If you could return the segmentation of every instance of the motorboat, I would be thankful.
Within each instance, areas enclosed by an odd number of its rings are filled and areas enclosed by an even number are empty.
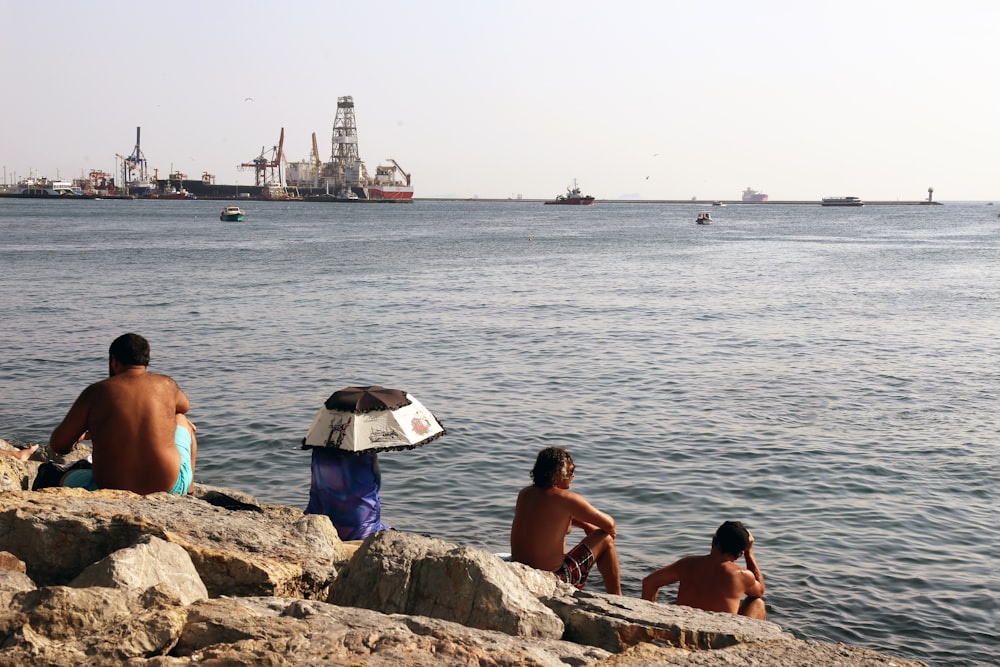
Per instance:
[[[723,201],[716,200],[718,201],[713,201],[712,206],[723,207],[727,206],[726,205]]]
[[[822,199],[821,206],[832,206],[851,207],[864,206],[864,202],[859,197],[853,196],[849,196],[845,197],[827,197]]]
[[[574,179],[573,187],[567,187],[567,193],[563,195],[559,195],[553,200],[546,200],[543,204],[550,205],[590,205],[594,203],[595,197],[588,195],[584,196]]]
[[[233,205],[225,206],[220,215],[220,221],[227,222],[239,222],[244,220],[245,212],[240,207]]]
[[[710,212],[699,212],[696,219],[696,224],[703,225],[708,225],[713,223]]]

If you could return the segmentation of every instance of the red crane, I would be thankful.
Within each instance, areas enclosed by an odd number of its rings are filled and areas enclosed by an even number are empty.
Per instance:
[[[260,155],[249,162],[240,164],[240,169],[253,169],[255,173],[255,186],[273,185],[284,186],[284,180],[282,172],[282,167],[284,132],[284,128],[281,128],[279,143],[268,151],[266,147],[262,147]]]

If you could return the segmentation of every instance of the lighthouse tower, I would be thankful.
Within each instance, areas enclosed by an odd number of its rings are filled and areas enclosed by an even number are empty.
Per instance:
[[[932,204],[933,200],[933,191],[934,191],[933,187],[929,187],[928,190],[928,195],[927,202]]]

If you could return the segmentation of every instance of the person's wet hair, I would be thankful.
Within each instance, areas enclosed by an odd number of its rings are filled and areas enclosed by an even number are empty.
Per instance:
[[[140,335],[133,333],[128,333],[120,336],[113,341],[109,350],[109,355],[114,358],[120,363],[127,366],[141,365],[148,366],[150,361],[150,348],[147,340]]]
[[[542,488],[551,488],[558,482],[560,478],[568,474],[569,469],[572,464],[572,458],[566,449],[559,447],[549,447],[540,451],[537,457],[536,462],[531,472],[531,476],[534,486]]]
[[[730,555],[737,556],[749,546],[749,532],[741,522],[737,521],[725,521],[717,530],[713,539],[713,546],[717,548],[722,552]]]

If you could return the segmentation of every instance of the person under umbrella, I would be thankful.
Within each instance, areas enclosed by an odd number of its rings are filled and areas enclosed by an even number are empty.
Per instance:
[[[312,449],[311,479],[309,501],[304,513],[328,515],[342,540],[360,540],[375,532],[391,528],[382,522],[380,497],[381,475],[377,457],[377,452],[416,448],[445,434],[445,430],[431,413],[413,397],[403,391],[374,385],[366,387],[348,387],[334,393],[317,413],[301,447]]]
[[[376,452],[349,453],[334,448],[314,447],[312,451],[310,494],[305,514],[326,514],[333,523],[342,541],[360,540],[375,532],[390,529],[381,519],[380,489],[381,485],[381,473]]]

